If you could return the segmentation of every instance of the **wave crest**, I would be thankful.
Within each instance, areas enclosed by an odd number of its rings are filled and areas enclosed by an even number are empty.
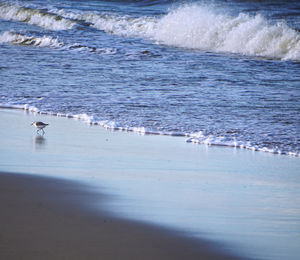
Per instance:
[[[8,43],[18,45],[22,45],[40,47],[46,47],[59,48],[64,46],[64,44],[56,39],[49,36],[38,37],[28,36],[16,33],[10,32],[4,32],[0,37],[0,43]]]
[[[139,37],[152,40],[157,43],[172,46],[199,50],[203,51],[223,53],[231,53],[285,60],[300,60],[300,33],[293,29],[283,22],[279,22],[272,24],[260,14],[252,16],[241,12],[238,16],[231,16],[217,11],[212,7],[205,6],[198,4],[183,5],[161,17],[150,17],[146,16],[138,17],[108,13],[80,12],[73,12],[62,10],[53,10],[49,13],[34,9],[4,3],[0,5],[0,19],[20,21],[52,30],[62,30],[71,29],[78,22],[85,22],[96,29],[120,36],[127,37]]]
[[[161,17],[132,17],[106,13],[100,14],[88,12],[80,13],[67,13],[63,10],[56,11],[58,14],[69,19],[80,20],[87,22],[93,27],[115,35],[129,37],[139,37],[149,39],[161,44],[172,46],[199,50],[211,52],[240,54],[244,55],[264,57],[273,59],[292,60],[300,60],[300,34],[295,30],[287,26],[284,22],[272,24],[261,15],[259,14],[252,16],[242,13],[235,17],[223,13],[219,13],[211,7],[195,4],[182,6]]]
[[[73,21],[69,20],[57,15],[41,11],[42,10],[33,9],[10,4],[6,3],[0,3],[0,19],[11,21],[18,21],[41,27],[50,30],[67,30],[72,28],[76,23]]]
[[[283,23],[271,24],[261,15],[252,16],[242,13],[235,17],[223,14],[219,14],[211,8],[197,5],[188,5],[179,8],[171,12],[159,20],[157,24],[156,29],[152,34],[152,38],[164,44],[187,48],[196,49],[207,51],[235,53],[240,54],[254,56],[259,56],[278,59],[287,59],[300,60],[300,34]]]
[[[76,43],[72,44],[66,44],[60,41],[56,38],[53,38],[49,36],[37,37],[33,36],[29,36],[9,31],[7,31],[0,35],[0,43],[6,43],[10,44],[19,45],[39,47],[53,48],[58,49],[74,51],[84,52],[100,54],[115,54],[117,51],[113,48],[97,48],[84,45]]]
[[[81,12],[79,13],[67,12],[63,9],[59,10],[51,10],[55,13],[65,18],[87,22],[90,26],[108,33],[120,36],[131,37],[140,37],[147,36],[154,28],[157,23],[157,18],[149,17],[132,17],[128,15],[121,16],[111,13],[101,13],[101,14],[93,12]]]

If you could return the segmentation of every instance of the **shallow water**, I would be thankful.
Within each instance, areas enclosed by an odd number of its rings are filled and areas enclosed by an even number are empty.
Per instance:
[[[0,121],[10,123],[0,128],[0,170],[6,172],[16,172],[52,176],[61,178],[81,181],[108,195],[110,199],[105,202],[101,201],[98,206],[118,216],[170,228],[185,235],[210,240],[221,250],[229,251],[236,255],[244,256],[248,259],[286,259],[295,260],[299,258],[300,224],[300,193],[299,158],[220,147],[209,147],[189,144],[170,136],[143,136],[132,133],[126,133],[115,131],[107,131],[96,126],[91,127],[75,120],[0,109]],[[43,121],[49,123],[43,136],[35,133],[35,129],[29,124],[33,121]]]
[[[182,230],[192,235],[222,242],[235,252],[255,258],[272,259],[296,259],[299,254],[299,158],[261,153],[254,153],[229,148],[227,154],[216,148],[187,144],[183,141],[245,148],[275,153],[299,156],[300,148],[300,73],[300,6],[298,1],[213,1],[153,1],[0,1],[0,105],[45,113],[78,118],[104,127],[146,133],[184,136],[185,138],[150,136],[144,137],[128,134],[129,139],[113,137],[104,147],[95,126],[87,136],[82,135],[86,127],[67,121],[59,128],[52,127],[57,137],[51,138],[51,127],[44,137],[27,140],[32,129],[27,129],[18,137],[2,139],[1,167],[9,170],[51,174],[70,174],[71,178],[89,179],[107,187],[107,192],[118,197],[110,207],[118,214]],[[2,136],[11,133],[1,126]],[[114,154],[102,152],[104,148]],[[132,152],[124,152],[124,146]],[[18,131],[17,125],[12,131]]]
[[[300,50],[299,18],[300,6],[298,1],[216,1],[190,1],[186,3],[178,1],[43,1],[4,1],[0,3],[0,39],[1,63],[0,102],[1,106],[18,107],[36,111],[73,116],[110,128],[149,133],[187,136],[189,142],[238,147],[299,156],[300,92],[299,88]]]

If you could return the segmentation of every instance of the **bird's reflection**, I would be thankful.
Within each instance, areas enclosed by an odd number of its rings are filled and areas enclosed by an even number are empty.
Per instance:
[[[46,143],[46,138],[43,137],[43,135],[37,134],[34,139],[34,144],[36,149],[41,149],[45,147]]]

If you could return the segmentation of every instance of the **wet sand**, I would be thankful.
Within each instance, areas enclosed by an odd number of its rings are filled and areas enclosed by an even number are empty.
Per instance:
[[[227,259],[222,253],[254,259],[298,260],[300,252],[299,245],[300,180],[299,173],[299,158],[240,150],[189,144],[182,138],[159,136],[140,135],[115,131],[108,131],[98,126],[92,126],[76,120],[12,109],[0,109],[0,165],[0,172],[19,173],[0,176],[0,259],[105,259]],[[49,123],[44,135],[38,134],[31,124],[34,120]]]
[[[100,204],[107,199],[105,195],[92,191],[86,186],[73,182],[52,178],[29,175],[6,173],[0,173],[0,203],[1,207],[0,216],[0,259],[10,260],[59,259],[102,259],[111,260],[124,259],[133,260],[162,259],[166,260],[187,259],[239,259],[219,252],[216,245],[186,237],[181,234],[153,226],[119,219],[110,215],[103,211],[93,209],[92,205],[95,203]]]

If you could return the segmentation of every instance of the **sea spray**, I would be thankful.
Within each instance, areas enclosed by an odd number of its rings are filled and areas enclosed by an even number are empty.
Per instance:
[[[263,16],[259,14],[252,16],[242,13],[235,17],[220,13],[209,7],[198,5],[186,5],[171,12],[159,20],[151,36],[155,40],[164,44],[186,48],[197,49],[207,51],[234,53],[253,56],[258,56],[279,59],[287,59],[300,60],[300,34],[287,26],[284,22],[274,24],[270,24]]]
[[[259,14],[252,16],[245,13],[241,13],[236,16],[232,16],[220,11],[216,11],[215,7],[198,4],[188,4],[169,11],[166,15],[159,17],[152,17],[148,16],[136,17],[125,15],[123,16],[112,13],[97,13],[86,12],[78,13],[66,12],[63,10],[57,10],[56,13],[69,19],[82,20],[86,21],[93,27],[111,34],[126,37],[139,37],[151,40],[157,43],[176,47],[192,49],[210,52],[242,54],[243,55],[264,57],[273,59],[292,60],[300,60],[300,34],[295,30],[287,26],[285,22],[278,22],[273,24]]]
[[[127,15],[121,15],[113,13],[81,12],[69,11],[54,9],[49,12],[42,11],[38,9],[33,9],[6,3],[0,4],[0,19],[19,21],[51,30],[63,30],[72,29],[76,22],[84,22],[93,27],[104,32],[124,37],[138,37],[151,40],[159,44],[210,52],[242,54],[242,55],[264,57],[273,59],[290,60],[300,60],[300,33],[289,27],[284,21],[275,23],[269,21],[260,14],[252,15],[241,13],[236,16],[228,15],[225,11],[217,10],[213,6],[209,6],[201,4],[186,4],[169,11],[166,15],[160,16],[145,16],[135,17]]]

